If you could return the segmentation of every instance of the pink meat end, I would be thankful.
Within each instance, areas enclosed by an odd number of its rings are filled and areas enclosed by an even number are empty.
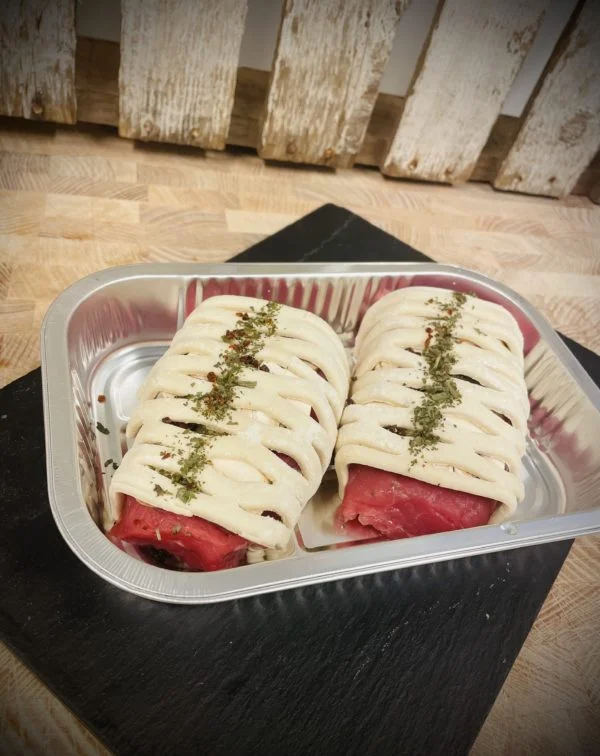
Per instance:
[[[499,502],[490,499],[433,485],[405,476],[361,465],[351,465],[349,473],[349,478],[343,501],[337,512],[337,521],[352,533],[363,538],[382,536],[389,539],[405,538],[484,525],[488,523]]]

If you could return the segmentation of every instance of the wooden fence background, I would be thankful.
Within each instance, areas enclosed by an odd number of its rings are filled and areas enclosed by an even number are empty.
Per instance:
[[[237,67],[247,8],[247,0],[122,0],[121,44],[75,37],[75,0],[2,0],[0,11],[0,114],[70,124],[78,121],[117,126],[122,137],[222,150],[228,144],[255,148],[263,159],[336,167],[371,164],[389,176],[454,184],[470,180],[487,181],[502,190],[561,197],[575,191],[600,201],[600,0],[580,0],[521,118],[500,115],[501,107],[539,29],[549,0],[441,0],[406,97],[381,94],[379,88],[400,17],[411,0],[284,0],[278,40],[271,72]]]

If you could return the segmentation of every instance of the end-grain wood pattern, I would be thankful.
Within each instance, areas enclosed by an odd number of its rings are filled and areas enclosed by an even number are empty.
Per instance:
[[[408,0],[332,0],[326,3],[319,0],[286,0],[260,136],[259,153],[262,158],[332,166],[347,167],[352,164],[361,147],[393,41],[397,22]]]
[[[65,123],[74,123],[76,119],[76,108],[74,70],[76,40],[75,33],[74,0],[3,0],[0,4],[0,114]]]
[[[536,93],[530,101],[522,127],[494,182],[495,188],[562,198],[570,192],[600,146],[600,0],[588,0],[559,43],[549,63],[546,73]]]
[[[176,143],[214,149],[224,149],[231,116],[239,54],[247,7],[245,0],[122,0],[119,134],[129,138]]]
[[[447,0],[440,7],[427,44],[416,73],[390,149],[383,162],[382,170],[386,175],[450,183],[456,183],[468,180],[497,118],[510,87],[537,33],[548,0]]]

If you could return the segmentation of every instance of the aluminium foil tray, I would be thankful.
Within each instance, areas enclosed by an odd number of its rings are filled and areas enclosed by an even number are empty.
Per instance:
[[[224,265],[154,264],[114,268],[83,278],[53,302],[42,326],[41,343],[49,499],[58,528],[69,546],[88,567],[118,587],[151,599],[186,604],[209,603],[337,579],[546,542],[600,531],[600,391],[545,319],[519,295],[500,284],[466,269],[429,263],[271,264],[229,264]],[[211,573],[174,572],[150,565],[120,550],[103,535],[100,525],[112,469],[102,463],[109,458],[119,462],[126,449],[125,426],[135,402],[136,391],[189,312],[205,298],[219,294],[255,296],[309,309],[329,322],[350,351],[363,313],[374,301],[388,291],[410,285],[428,285],[469,292],[503,305],[516,316],[525,338],[525,371],[531,406],[527,451],[522,464],[526,496],[511,522],[395,541],[361,542],[339,533],[332,524],[337,502],[335,476],[330,471],[304,511],[295,532],[293,553],[284,558]],[[98,422],[111,431],[107,435],[97,431]]]

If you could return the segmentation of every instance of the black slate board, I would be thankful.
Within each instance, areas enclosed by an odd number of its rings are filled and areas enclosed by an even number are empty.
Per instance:
[[[210,606],[180,607],[154,603],[114,589],[82,565],[63,542],[52,520],[47,501],[40,373],[38,369],[0,391],[0,502],[2,527],[0,531],[0,636],[113,752],[120,754],[357,754],[465,754],[471,746],[572,544],[563,542],[344,581]],[[424,260],[424,256],[343,209],[330,205],[322,208],[237,257],[241,260]],[[599,383],[600,358],[572,342],[568,344]]]

